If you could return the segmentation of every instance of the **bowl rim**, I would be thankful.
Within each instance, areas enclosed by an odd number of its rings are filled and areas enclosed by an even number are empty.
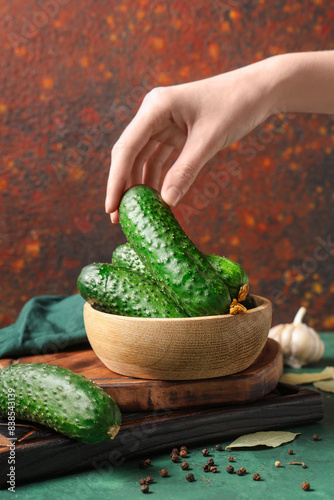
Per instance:
[[[205,316],[191,317],[165,318],[149,318],[130,316],[117,315],[101,311],[95,309],[86,301],[84,305],[84,308],[91,310],[98,315],[117,320],[141,322],[145,321],[170,322],[188,322],[216,320],[221,319],[221,320],[235,318],[239,318],[254,314],[271,306],[271,301],[268,299],[259,295],[251,294],[251,297],[261,302],[258,306],[249,310],[245,313],[234,315],[229,314]]]

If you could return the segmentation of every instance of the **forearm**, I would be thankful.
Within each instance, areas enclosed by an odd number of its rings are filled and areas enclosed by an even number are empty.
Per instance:
[[[272,89],[272,113],[283,112],[322,113],[330,114],[334,113],[334,51],[322,51],[318,52],[294,53],[275,56],[266,60],[268,70],[274,81]]]

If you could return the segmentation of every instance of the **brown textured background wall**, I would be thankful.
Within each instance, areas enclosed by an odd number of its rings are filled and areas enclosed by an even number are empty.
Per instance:
[[[153,87],[198,79],[236,68],[275,54],[291,51],[334,49],[334,1],[257,2],[227,1],[139,1],[17,0],[0,2],[1,38],[0,148],[1,154],[0,198],[1,202],[0,237],[0,327],[14,321],[24,302],[33,296],[41,294],[71,294],[76,292],[76,278],[82,266],[93,261],[108,261],[114,248],[124,240],[120,227],[111,225],[104,211],[104,196],[111,147],[134,113],[145,93]],[[300,305],[308,307],[308,321],[319,330],[334,330],[333,294],[334,290],[333,263],[334,251],[333,200],[334,117],[323,115],[278,115],[269,120],[240,142],[216,156],[203,172],[175,213],[188,234],[203,251],[223,254],[241,262],[249,274],[252,291],[270,297],[274,303],[274,323],[291,320]]]

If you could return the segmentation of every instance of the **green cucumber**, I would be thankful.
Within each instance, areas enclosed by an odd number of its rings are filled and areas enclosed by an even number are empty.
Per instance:
[[[10,424],[11,410],[16,418],[40,423],[76,440],[87,443],[96,443],[113,439],[118,432],[121,424],[121,414],[117,405],[111,397],[102,389],[82,375],[77,374],[70,370],[56,365],[50,365],[43,363],[12,364],[0,370],[0,416],[8,418]]]
[[[171,298],[164,293],[160,286],[148,277],[144,277],[141,273],[109,263],[94,263],[83,268],[79,276],[77,284],[79,292],[85,300],[91,304],[95,309],[105,312],[119,315],[152,318],[163,317],[167,318],[180,317],[186,317],[187,315]]]
[[[244,285],[249,283],[248,277],[246,273],[240,264],[231,260],[231,259],[213,254],[207,254],[206,256],[208,260],[212,266],[221,277],[221,278],[228,288],[232,299],[237,298],[240,288]]]
[[[248,284],[248,277],[245,271],[239,263],[237,263],[226,257],[222,257],[214,254],[204,254],[213,268],[217,271],[228,288],[232,299],[237,298],[240,289],[243,285]],[[129,243],[127,243],[117,247],[112,255],[112,263],[121,266],[125,266],[143,274],[149,277],[151,276],[148,270],[140,259],[136,252]]]
[[[135,251],[130,245],[131,244],[126,243],[117,247],[114,251],[112,255],[112,264],[123,267],[127,267],[137,272],[139,272],[146,276],[151,278],[150,274],[144,265]]]
[[[228,289],[206,258],[197,248],[185,233],[174,216],[170,208],[162,199],[157,191],[146,185],[136,185],[127,190],[122,197],[119,208],[119,219],[125,236],[157,283],[161,285],[169,296],[184,309],[189,316],[201,316],[223,314],[228,312],[231,300]]]

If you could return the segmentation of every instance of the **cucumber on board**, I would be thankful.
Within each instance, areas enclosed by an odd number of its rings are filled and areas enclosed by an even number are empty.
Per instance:
[[[121,413],[116,403],[104,390],[82,375],[76,374],[71,370],[55,365],[51,365],[44,363],[12,364],[0,370],[0,416],[8,419],[10,426],[11,414],[8,410],[13,411],[16,419],[21,419],[40,423],[76,440],[87,443],[96,443],[113,439],[119,431],[121,423]]]
[[[105,312],[118,315],[152,318],[166,317],[164,318],[187,317],[186,312],[164,293],[161,287],[150,278],[130,269],[109,263],[93,263],[83,268],[79,276],[77,284],[79,292],[84,299],[91,304],[93,308]]]
[[[221,278],[229,290],[232,299],[237,298],[240,289],[243,285],[248,284],[248,277],[245,271],[240,264],[231,260],[231,259],[213,254],[204,254],[211,265],[219,274]],[[148,270],[140,259],[136,252],[129,243],[127,243],[117,247],[112,255],[112,263],[121,266],[130,268],[145,275],[150,277],[150,274]]]
[[[127,239],[156,282],[163,286],[166,293],[190,316],[202,316],[224,314],[228,312],[231,300],[228,289],[206,258],[204,254],[199,251],[183,230],[174,216],[170,208],[162,199],[159,193],[151,187],[144,185],[135,185],[126,191],[121,200],[119,208],[119,217],[122,229]]]

